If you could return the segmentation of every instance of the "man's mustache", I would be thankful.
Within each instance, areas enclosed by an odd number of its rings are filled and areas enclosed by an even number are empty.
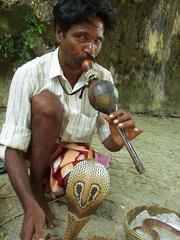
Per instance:
[[[84,60],[89,60],[93,62],[94,64],[96,59],[94,59],[96,58],[88,54],[87,55],[81,58],[82,63]]]

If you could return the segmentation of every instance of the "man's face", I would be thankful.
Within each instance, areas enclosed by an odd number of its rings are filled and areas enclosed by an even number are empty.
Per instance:
[[[102,46],[102,42],[104,38],[104,25],[101,19],[97,17],[91,17],[88,22],[84,21],[78,23],[71,26],[69,30],[65,33],[65,35],[64,36],[62,32],[56,30],[56,33],[57,41],[60,47],[59,58],[60,56],[60,62],[62,66],[65,65],[70,68],[73,69],[80,69],[82,64],[83,60],[97,57],[100,51]]]

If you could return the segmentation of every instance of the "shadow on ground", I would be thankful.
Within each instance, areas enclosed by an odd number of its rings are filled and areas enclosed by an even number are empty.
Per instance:
[[[107,153],[112,156],[112,161],[109,170],[111,181],[111,187],[107,199],[92,217],[79,236],[84,240],[124,240],[123,222],[126,215],[129,210],[135,207],[143,205],[156,205],[168,208],[180,212],[179,196],[180,192],[180,120],[176,119],[156,118],[140,116],[136,116],[137,124],[144,129],[144,133],[136,139],[133,143],[146,169],[145,173],[141,175],[137,173],[126,149],[121,150],[120,152],[114,153],[107,152],[99,142],[97,135],[94,136],[93,143],[95,149]],[[23,212],[20,204],[8,180],[7,174],[2,174],[0,178],[0,239],[9,240],[13,240],[18,239],[18,235],[22,224],[23,216]],[[66,222],[67,212],[67,204],[62,198],[60,201],[52,201],[48,204],[57,217],[58,226],[51,230],[45,230],[52,233],[51,240],[57,240],[62,237]],[[0,124],[2,124],[3,113],[1,114]]]

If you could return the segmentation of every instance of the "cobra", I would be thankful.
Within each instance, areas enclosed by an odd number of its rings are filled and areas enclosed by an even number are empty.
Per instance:
[[[65,229],[65,232],[63,240],[75,240],[79,234],[81,230],[85,225],[88,221],[90,217],[106,198],[108,192],[110,181],[109,175],[107,171],[104,166],[98,163],[93,159],[91,160],[83,161],[79,163],[75,166],[73,170],[70,174],[67,186],[66,192],[66,196],[68,204],[68,216],[67,225]]]
[[[134,229],[135,231],[139,229],[146,233],[150,236],[152,240],[159,240],[161,239],[159,234],[158,231],[154,230],[154,228],[156,228],[160,230],[162,230],[168,233],[173,236],[174,236],[174,240],[176,240],[180,239],[180,231],[168,224],[157,219],[148,218],[143,221],[142,226],[136,227]]]

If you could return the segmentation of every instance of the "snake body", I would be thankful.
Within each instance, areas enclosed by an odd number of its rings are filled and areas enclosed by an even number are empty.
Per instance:
[[[78,163],[70,174],[67,186],[66,192],[66,196],[68,204],[68,217],[67,224],[64,235],[63,240],[76,240],[81,230],[85,225],[88,221],[90,217],[106,198],[108,192],[110,181],[109,175],[105,167],[98,163],[94,160],[86,160]],[[163,230],[174,236],[176,240],[180,240],[180,231],[174,228],[168,224],[161,221],[157,219],[148,218],[143,221],[142,225],[133,229],[135,230],[139,229],[143,232],[151,237],[151,240],[160,240],[160,235],[155,229]]]
[[[78,163],[70,174],[67,186],[66,192],[66,196],[68,204],[68,219],[63,240],[73,240],[77,239],[78,234],[88,221],[91,215],[102,203],[105,199],[108,192],[110,181],[109,175],[105,167],[98,163],[94,160],[83,161]]]
[[[167,232],[175,237],[175,239],[173,240],[179,240],[180,238],[180,231],[176,229],[170,225],[161,221],[157,219],[148,218],[143,221],[142,226],[134,228],[135,232],[138,228],[139,229],[150,236],[152,240],[160,240],[160,236],[158,232],[155,230],[153,229],[155,228],[166,231]]]

